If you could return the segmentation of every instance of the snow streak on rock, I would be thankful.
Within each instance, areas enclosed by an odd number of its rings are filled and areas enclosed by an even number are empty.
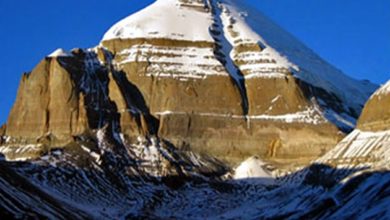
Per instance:
[[[315,87],[323,90],[331,96],[336,96],[338,100],[336,104],[327,100],[322,104],[323,116],[343,130],[352,130],[356,121],[352,119],[357,117],[356,113],[361,111],[363,104],[376,88],[373,84],[363,81],[353,80],[326,62],[296,39],[260,13],[243,4],[228,0],[189,1],[173,0],[159,0],[145,9],[120,21],[107,32],[102,41],[111,41],[117,39],[161,39],[178,40],[192,42],[208,42],[216,45],[215,54],[211,53],[212,48],[160,47],[145,44],[133,46],[120,52],[121,59],[120,64],[125,64],[131,62],[149,62],[150,76],[165,77],[171,77],[185,82],[189,78],[204,79],[209,75],[226,75],[224,68],[235,80],[241,92],[244,112],[248,110],[248,99],[246,94],[245,81],[255,78],[277,78],[282,79],[289,75],[293,76]],[[191,28],[186,27],[191,23]],[[223,65],[218,64],[219,60]]]
[[[54,51],[49,55],[47,56],[50,57],[69,57],[73,56],[70,52],[63,50],[65,49],[60,48]]]
[[[233,139],[229,134],[254,138],[261,132],[272,135],[260,145],[262,151],[274,158],[278,149],[282,154],[293,154],[282,142],[286,139],[293,139],[292,149],[299,149],[302,141],[306,153],[311,150],[308,143],[325,144],[323,140],[332,141],[324,131],[313,131],[331,122],[342,128],[352,128],[363,104],[376,86],[369,83],[352,80],[323,60],[290,35],[259,13],[230,0],[157,0],[154,4],[114,25],[105,35],[101,46],[85,50],[75,50],[70,53],[58,48],[47,59],[64,69],[63,76],[74,75],[75,80],[69,78],[71,97],[80,97],[70,111],[80,104],[78,114],[87,114],[81,121],[85,129],[67,135],[67,140],[60,144],[56,142],[58,137],[49,132],[41,137],[32,137],[34,144],[1,132],[0,145],[0,218],[99,219],[302,219],[358,219],[389,218],[390,184],[389,164],[390,160],[390,134],[388,130],[355,130],[323,157],[306,167],[283,170],[270,166],[264,158],[252,157],[232,169],[213,157],[193,152],[184,142],[201,137],[202,150],[210,146],[208,140],[214,138],[212,144],[216,145],[224,139]],[[244,111],[233,113],[229,108],[220,110],[218,105],[194,111],[190,108],[181,110],[181,104],[157,106],[158,111],[151,113],[139,88],[128,79],[129,75],[142,83],[150,78],[154,86],[161,83],[163,90],[170,85],[162,80],[173,78],[171,96],[161,102],[171,100],[177,88],[184,87],[188,103],[204,103],[198,96],[196,86],[212,78],[211,84],[226,80],[219,90],[232,85],[230,79],[234,79],[241,92]],[[256,85],[262,80],[275,83],[275,87],[283,87],[285,93],[295,92],[290,106],[279,90],[267,97],[265,109],[248,115],[247,82],[252,82],[251,98],[255,99],[266,94],[257,94],[263,85]],[[178,149],[156,130],[181,133],[183,117],[187,122],[187,136],[175,138],[184,143]],[[244,152],[252,146],[244,145],[246,140],[242,139],[237,142],[227,142],[221,150],[237,152],[241,156],[253,151]],[[380,95],[380,100],[390,93],[388,82],[373,96]],[[102,46],[105,42],[111,42],[113,58]],[[240,94],[231,92],[238,97],[230,107],[239,109]],[[48,109],[37,108],[46,117],[51,118]],[[191,125],[203,123],[206,119],[212,121],[204,127]],[[320,138],[319,142],[304,142],[306,138]],[[144,68],[143,76],[137,79],[138,68]],[[162,121],[177,121],[176,123],[160,126]],[[275,114],[270,110],[277,105],[282,106]],[[258,109],[264,108],[262,99],[258,99]],[[324,126],[336,135],[339,130]],[[251,122],[258,123],[254,130],[250,129]],[[192,128],[198,132],[189,137]],[[55,71],[49,71],[44,81]],[[46,70],[48,65],[44,63],[42,70]],[[388,127],[384,122],[379,128]],[[252,149],[258,150],[256,142]],[[23,78],[27,84],[29,76]],[[42,72],[38,68],[37,77]],[[43,83],[38,80],[30,83]],[[301,130],[303,134],[294,135]],[[159,122],[152,114],[159,117]]]
[[[227,39],[227,35],[226,33],[228,24],[223,19],[223,12],[224,8],[222,6],[219,2],[214,0],[210,0],[209,2],[214,19],[214,24],[210,27],[210,31],[213,36],[216,43],[217,50],[215,55],[221,62],[225,67],[227,71],[230,75],[235,81],[238,88],[239,88],[242,99],[242,105],[244,114],[248,114],[248,98],[246,93],[245,84],[242,74],[236,65],[233,59],[233,44]]]
[[[347,166],[365,166],[374,167],[378,166],[383,167],[383,166],[387,167],[390,161],[390,131],[371,132],[365,131],[356,130],[351,133],[343,140],[332,150],[319,160],[317,161],[320,163],[334,164],[340,167]]]

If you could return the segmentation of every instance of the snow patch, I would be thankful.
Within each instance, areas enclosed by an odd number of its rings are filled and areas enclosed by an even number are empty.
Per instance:
[[[83,150],[88,153],[91,157],[95,159],[95,162],[100,165],[101,165],[102,160],[101,159],[101,155],[93,151],[87,147],[83,145],[81,145],[82,150]]]
[[[211,48],[196,48],[176,47],[172,44],[168,47],[159,47],[148,45],[137,45],[120,52],[118,65],[123,65],[130,62],[149,62],[147,76],[174,78],[184,82],[193,79],[204,79],[211,75],[220,75],[226,76],[228,71],[236,80],[242,80],[237,72],[241,72],[245,79],[260,78],[280,78],[291,75],[316,87],[321,88],[338,97],[341,103],[345,103],[344,109],[347,114],[352,108],[358,113],[369,96],[376,90],[377,86],[366,81],[357,81],[347,76],[321,58],[291,35],[260,13],[240,2],[230,0],[212,1],[195,1],[157,0],[155,3],[115,24],[104,36],[102,40],[147,38],[148,39],[172,39],[177,40],[211,42],[218,45],[221,55],[225,60],[224,66],[220,64]],[[328,120],[345,128],[354,127],[354,122],[349,115],[328,112],[325,116],[329,116]],[[235,49],[247,45],[255,45],[253,49],[243,51]],[[210,7],[214,10],[207,10],[205,5]]]
[[[260,75],[264,72],[279,69],[283,74],[287,68],[296,77],[317,87],[322,88],[331,93],[335,93],[345,103],[349,106],[357,110],[361,109],[361,105],[366,102],[367,98],[377,89],[376,85],[365,81],[358,81],[349,77],[325,61],[311,50],[290,34],[285,31],[259,12],[245,6],[245,4],[240,2],[229,0],[223,0],[222,5],[224,14],[223,19],[227,22],[231,23],[232,30],[229,35],[225,30],[228,39],[236,45],[245,44],[258,44],[262,46],[263,50],[259,52],[246,52],[244,55],[236,54],[236,59],[247,62],[239,68]],[[260,59],[267,62],[253,62]],[[259,72],[260,69],[264,70]],[[251,77],[254,77],[252,73]]]
[[[267,73],[267,69],[287,69],[285,70],[291,69],[299,72],[299,67],[295,65],[273,48],[269,46],[265,40],[251,27],[249,25],[246,20],[247,16],[247,12],[245,11],[241,11],[237,8],[231,5],[227,4],[220,4],[223,9],[222,18],[224,24],[231,24],[226,26],[224,32],[227,38],[234,47],[247,44],[258,44],[260,41],[265,48],[260,51],[253,51],[241,53],[237,53],[233,52],[232,55],[237,59],[248,62],[248,64],[240,65],[240,71],[249,70],[257,70],[263,68]],[[273,62],[252,62],[257,59],[271,61]],[[246,16],[242,16],[244,13]]]
[[[309,108],[303,111],[285,114],[277,115],[270,115],[266,114],[258,115],[246,115],[248,116],[240,115],[227,114],[209,113],[206,112],[202,113],[192,113],[190,114],[206,117],[218,117],[238,119],[262,120],[269,120],[280,121],[288,123],[305,123],[318,124],[325,123],[326,119],[320,114],[319,114],[317,109]],[[156,112],[154,114],[159,116],[179,114],[180,115],[188,115],[188,112],[182,112],[166,110],[168,111]]]
[[[266,163],[264,162],[259,158],[255,156],[254,156],[241,163],[235,170],[234,173],[234,179],[239,180],[244,180],[260,182],[266,184],[272,184],[274,183],[274,179],[270,172],[268,171],[266,167]]]
[[[120,21],[107,31],[102,40],[103,41],[114,39],[154,38],[159,38],[174,39],[192,41],[204,41],[213,42],[213,39],[210,34],[208,29],[212,23],[212,17],[210,13],[195,10],[180,6],[176,0],[159,0],[146,8]]]
[[[5,156],[6,160],[9,161],[25,161],[29,160],[34,159],[34,157],[29,155],[30,154],[34,154],[42,149],[43,145],[41,144],[33,145],[35,144],[28,144],[30,145],[4,146],[0,146],[0,154],[6,155]]]
[[[119,66],[134,62],[145,62],[149,63],[147,76],[165,77],[172,78],[187,79],[191,78],[196,79],[203,79],[210,75],[217,76],[228,76],[224,68],[218,60],[214,56],[213,48],[209,47],[208,48],[165,46],[157,46],[146,44],[139,45],[135,45],[129,48],[123,50],[118,54],[121,58],[118,63]]]
[[[47,56],[48,57],[73,57],[73,54],[72,53],[61,48],[60,48],[56,50]]]
[[[363,131],[356,129],[345,138],[332,150],[317,161],[323,163],[335,163],[342,167],[343,165],[350,166],[360,166],[364,165],[371,166],[382,166],[389,167],[390,161],[390,152],[389,148],[390,144],[390,130],[386,131],[374,132]]]

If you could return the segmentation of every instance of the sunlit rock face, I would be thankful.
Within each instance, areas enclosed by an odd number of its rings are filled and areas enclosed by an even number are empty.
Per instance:
[[[366,101],[377,87],[368,82],[353,80],[337,70],[261,14],[243,6],[241,1],[219,0],[157,0],[154,4],[128,17],[111,27],[98,46],[88,49],[56,50],[41,61],[32,72],[23,75],[16,100],[6,125],[0,127],[0,216],[5,219],[33,218],[52,219],[357,219],[389,219],[390,149],[388,84],[371,96],[355,129],[355,123]]]
[[[387,168],[390,160],[390,153],[389,149],[390,145],[390,112],[389,108],[390,98],[389,82],[388,82],[375,92],[368,101],[362,112],[362,114],[358,121],[357,128],[338,144],[335,149],[332,150],[319,160],[321,162],[328,163],[337,166],[355,166],[362,167],[362,166],[378,168]]]
[[[373,131],[378,131],[389,130],[390,128],[390,81],[384,85],[376,92],[374,93],[368,101],[363,111],[358,123],[357,128],[362,130]]]
[[[256,154],[270,160],[288,159],[310,160],[330,149],[352,129],[364,103],[377,86],[351,79],[327,63],[286,32],[259,13],[230,1],[193,1],[159,0],[148,7],[124,19],[111,27],[96,48],[68,52],[61,49],[55,51],[38,64],[32,72],[23,76],[16,101],[9,117],[5,134],[8,138],[8,144],[41,144],[47,148],[63,146],[73,142],[78,136],[93,136],[95,130],[108,125],[114,133],[131,142],[142,136],[156,136],[171,143],[178,148],[211,155],[234,164]]]

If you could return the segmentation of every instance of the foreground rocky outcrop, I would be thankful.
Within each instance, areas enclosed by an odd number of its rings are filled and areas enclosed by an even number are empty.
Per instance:
[[[204,179],[189,179],[184,183],[180,183],[177,178],[170,178],[166,177],[161,179],[137,174],[132,176],[136,170],[130,171],[125,175],[106,168],[102,169],[77,167],[69,161],[68,153],[55,152],[41,159],[26,163],[0,161],[0,169],[3,174],[0,177],[0,217],[5,218],[49,218],[60,219],[72,217],[74,219],[94,218],[99,219],[122,219],[144,218],[165,219],[169,218],[192,219],[209,218],[222,219],[266,219],[270,218],[297,219],[381,218],[385,219],[389,217],[388,209],[390,174],[386,171],[362,171],[355,168],[335,169],[325,165],[314,165],[276,180],[272,178],[268,179],[260,178],[220,181]],[[109,164],[118,169],[117,164]]]
[[[390,217],[388,210],[390,186],[389,159],[389,150],[390,142],[389,127],[384,119],[381,130],[355,130],[343,140],[331,151],[308,166],[289,173],[281,173],[258,157],[251,157],[235,169],[230,170],[217,160],[188,152],[182,152],[156,138],[137,140],[138,144],[128,144],[121,136],[117,141],[108,126],[98,130],[95,140],[77,139],[77,145],[51,150],[45,155],[27,162],[7,162],[0,155],[0,218],[52,218],[59,219],[71,217],[75,219],[95,218],[99,219],[138,218],[165,219],[169,218],[192,219],[209,218],[224,219],[386,219]],[[371,96],[363,111],[372,113],[371,108],[376,109],[386,105],[389,94],[387,84]],[[377,122],[381,122],[382,114],[385,119],[389,109],[382,109],[381,115],[369,115]],[[358,128],[365,128],[365,120],[359,119]],[[379,94],[384,102],[373,103]],[[0,151],[4,152],[8,148],[2,147]],[[25,151],[24,147],[19,147],[20,151]]]

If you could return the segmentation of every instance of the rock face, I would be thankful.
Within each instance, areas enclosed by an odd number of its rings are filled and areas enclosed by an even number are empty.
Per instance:
[[[231,1],[197,0],[159,0],[147,8],[117,23],[106,33],[99,46],[92,49],[71,51],[57,50],[47,57],[30,73],[24,75],[19,89],[17,99],[7,122],[6,136],[13,137],[5,144],[30,143],[41,143],[49,147],[69,145],[76,137],[92,135],[95,130],[108,125],[114,136],[123,135],[124,139],[131,142],[140,136],[156,136],[171,143],[181,149],[212,155],[233,163],[254,155],[267,159],[312,158],[322,154],[331,148],[343,137],[343,133],[352,129],[364,103],[377,86],[351,79],[324,61],[294,38],[260,14]]]
[[[372,131],[381,131],[390,129],[390,80],[380,89],[372,95],[362,112],[358,125],[358,129]]]
[[[18,93],[18,97],[12,110],[7,125],[7,136],[18,137],[29,139],[35,139],[46,134],[52,134],[60,139],[69,137],[73,134],[82,133],[87,127],[87,116],[85,113],[85,107],[83,101],[78,92],[77,83],[82,75],[77,72],[69,72],[64,66],[71,61],[73,66],[78,64],[72,62],[74,58],[62,57],[57,58],[46,58],[40,62],[32,72],[23,76]]]
[[[390,100],[390,82],[388,82],[372,95],[368,101],[358,122],[357,128],[336,146],[336,148],[331,151],[319,160],[319,162],[335,165],[339,165],[377,167],[388,167],[390,159],[390,153],[389,149],[390,145],[390,110],[389,106]]]
[[[390,165],[389,82],[371,96],[354,131],[314,164],[296,169],[297,160],[307,162],[318,155],[322,155],[344,136],[343,132],[352,129],[365,101],[375,89],[374,85],[348,78],[260,14],[236,5],[231,0],[157,0],[154,4],[114,25],[107,33],[99,46],[89,49],[57,50],[42,60],[32,72],[23,75],[15,104],[6,125],[0,127],[0,216],[5,219],[26,218],[63,219],[324,219],[389,219]],[[287,172],[279,167],[288,164],[295,172]],[[243,162],[233,170],[229,163]]]
[[[116,78],[117,73],[110,70],[110,66],[100,62],[97,56],[101,55],[103,60],[110,54],[102,49],[94,50],[73,50],[72,55],[64,56],[56,51],[54,56],[49,56],[42,60],[32,72],[24,75],[21,82],[16,101],[7,122],[6,136],[12,137],[11,143],[39,143],[43,142],[52,146],[57,145],[65,145],[73,141],[76,136],[87,135],[93,130],[101,128],[107,124],[114,131],[118,133],[121,125],[123,131],[132,136],[147,135],[153,130],[149,127],[154,126],[146,109],[142,109],[137,99],[131,99],[136,91],[131,91],[120,77]],[[126,96],[121,93],[126,91]]]

